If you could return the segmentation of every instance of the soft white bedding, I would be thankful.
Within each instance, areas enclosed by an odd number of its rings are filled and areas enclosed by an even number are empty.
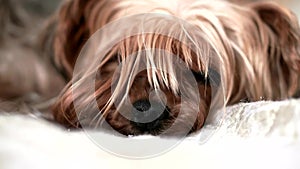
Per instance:
[[[27,116],[15,115],[0,115],[0,169],[30,169],[65,168],[80,169],[85,168],[89,169],[110,168],[203,168],[207,169],[214,168],[246,169],[249,168],[295,169],[300,168],[300,142],[299,138],[300,130],[300,100],[290,100],[278,102],[267,102],[245,103],[226,108],[223,123],[219,126],[207,124],[202,131],[194,136],[187,138],[180,144],[166,153],[152,158],[140,160],[135,160],[118,157],[104,151],[93,143],[93,142],[83,131],[79,132],[69,132],[42,120]],[[148,139],[149,137],[144,136],[136,139]],[[128,138],[119,138],[122,140]]]

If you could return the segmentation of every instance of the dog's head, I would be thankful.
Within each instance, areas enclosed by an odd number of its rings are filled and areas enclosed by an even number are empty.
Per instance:
[[[54,61],[58,69],[64,73],[67,79],[73,79],[62,93],[54,108],[54,113],[56,120],[65,125],[79,127],[83,125],[89,125],[93,127],[102,126],[104,119],[112,128],[125,135],[151,134],[156,135],[166,132],[171,135],[186,134],[197,130],[202,127],[215,100],[220,100],[223,105],[237,102],[242,99],[247,99],[251,101],[258,100],[262,97],[266,99],[279,99],[293,96],[299,88],[299,29],[296,17],[284,8],[272,3],[257,3],[241,6],[222,1],[175,1],[170,2],[151,0],[144,1],[122,0],[73,0],[65,2],[59,12],[54,18],[50,28],[54,29],[51,43],[54,50]],[[106,29],[106,33],[98,33],[96,40],[87,43],[89,47],[82,48],[89,38],[100,28]],[[113,46],[106,45],[118,35],[122,36]],[[215,88],[222,89],[223,96],[216,93]],[[124,22],[126,18],[140,18]],[[116,27],[105,28],[106,23]],[[130,25],[132,29],[122,29]],[[136,15],[141,13],[148,13],[148,15]],[[78,62],[82,62],[81,66],[77,66]],[[139,33],[132,34],[136,29]],[[82,49],[81,57],[77,60]],[[91,56],[84,58],[84,54]],[[141,16],[145,18],[140,20]]]

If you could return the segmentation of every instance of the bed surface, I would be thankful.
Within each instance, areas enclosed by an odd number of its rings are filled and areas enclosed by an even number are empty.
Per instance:
[[[209,168],[262,168],[295,169],[300,167],[300,143],[299,139],[300,129],[300,100],[287,100],[278,102],[268,102],[242,103],[225,109],[219,112],[224,114],[222,123],[207,124],[200,132],[192,136],[186,138],[179,144],[173,148],[162,154],[140,160],[121,157],[112,154],[105,151],[90,138],[84,131],[74,132],[67,131],[41,119],[34,117],[1,113],[0,118],[0,169],[13,169],[26,168],[31,169],[46,168],[71,168],[75,169],[87,168],[91,169],[96,168]],[[134,139],[147,139],[152,138],[151,136],[142,136]],[[160,138],[162,142],[174,141]],[[147,148],[140,147],[140,151],[147,151]],[[119,137],[121,142],[129,139]],[[107,135],[100,132],[98,132],[103,135]]]

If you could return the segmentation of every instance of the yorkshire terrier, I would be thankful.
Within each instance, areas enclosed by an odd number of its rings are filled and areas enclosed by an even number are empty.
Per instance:
[[[50,57],[56,68],[69,82],[61,93],[53,107],[53,114],[56,121],[66,126],[75,128],[86,127],[100,128],[104,127],[104,122],[120,133],[126,135],[139,135],[143,134],[162,135],[179,135],[192,133],[202,128],[213,107],[220,101],[222,106],[234,104],[241,101],[280,100],[299,96],[300,86],[300,31],[297,18],[287,9],[275,3],[269,2],[257,2],[241,5],[225,1],[178,0],[174,1],[154,0],[70,0],[64,1],[60,9],[50,20],[44,33],[42,47],[46,55]],[[111,47],[106,44],[117,35],[124,37]],[[100,29],[97,40],[88,41]],[[221,95],[216,95],[215,88],[220,89]],[[96,52],[92,46],[103,49]],[[145,65],[145,69],[139,71],[140,65]],[[84,58],[84,53],[93,56]],[[82,66],[77,66],[79,62],[84,62]],[[122,29],[129,26],[133,29]],[[111,29],[105,28],[109,24]],[[132,34],[137,30],[138,34]],[[196,85],[190,84],[194,81]]]

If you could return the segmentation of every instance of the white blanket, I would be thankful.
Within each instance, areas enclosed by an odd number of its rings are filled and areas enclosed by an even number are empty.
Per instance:
[[[151,158],[139,160],[135,160],[116,156],[103,150],[92,141],[83,131],[77,132],[69,132],[45,121],[27,116],[15,115],[0,115],[0,169],[46,169],[51,168],[60,169],[70,168],[75,169],[124,168],[185,168],[224,169],[228,168],[232,169],[236,168],[251,169],[265,168],[280,169],[295,169],[300,168],[300,142],[299,138],[300,130],[300,100],[289,100],[278,102],[267,102],[245,103],[226,108],[223,122],[219,126],[207,124],[199,133],[194,136],[187,138],[177,146],[164,154],[158,155]],[[151,136],[142,136],[137,139],[147,139]],[[118,138],[121,140],[126,140],[129,138]],[[173,140],[160,139],[163,141],[171,141]]]

